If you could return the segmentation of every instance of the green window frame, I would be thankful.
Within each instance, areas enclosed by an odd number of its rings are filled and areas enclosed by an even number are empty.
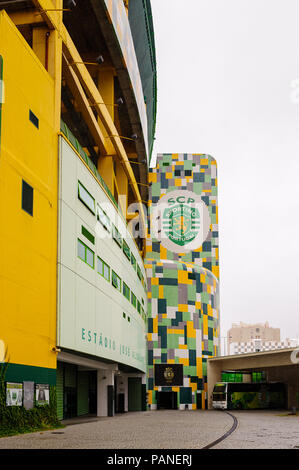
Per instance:
[[[141,305],[139,300],[137,300],[137,310],[140,315],[141,312]]]
[[[144,322],[146,318],[146,314],[144,309],[142,308],[144,307],[141,307],[142,317],[144,320]]]
[[[89,192],[83,185],[79,180],[78,183],[78,197],[81,202],[95,215],[95,200],[91,194]]]
[[[125,255],[128,259],[130,262],[131,256],[131,251],[128,245],[124,239],[123,242],[123,251]]]
[[[113,287],[115,287],[117,290],[121,292],[121,279],[113,269],[112,272],[112,276],[111,280]]]
[[[131,264],[133,267],[135,271],[136,269],[136,259],[132,252],[131,253]]]
[[[138,264],[137,265],[137,275],[141,282],[142,277],[142,273],[140,268]]]
[[[123,294],[127,299],[128,300],[130,301],[130,295],[131,291],[130,289],[124,281],[123,282]]]
[[[113,238],[120,247],[122,248],[122,237],[120,233],[117,228],[116,228],[114,224],[113,226],[113,230],[112,234]]]
[[[111,223],[109,218],[106,213],[101,207],[98,203],[97,206],[97,219],[110,234],[111,228]]]
[[[110,282],[110,268],[108,264],[99,257],[97,257],[98,263],[98,273],[108,281]]]
[[[131,291],[131,303],[136,309],[137,303],[137,299],[134,293]]]
[[[77,254],[78,258],[85,262],[85,263],[93,269],[94,269],[94,252],[84,243],[79,239],[77,241]]]

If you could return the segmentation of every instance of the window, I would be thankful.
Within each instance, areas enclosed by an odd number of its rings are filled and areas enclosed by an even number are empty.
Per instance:
[[[34,125],[38,130],[39,127],[39,120],[35,114],[30,110],[29,111],[29,119]]]
[[[112,269],[112,284],[115,288],[121,292],[121,279]]]
[[[130,262],[130,260],[131,252],[129,247],[125,240],[123,240],[123,251],[126,256]]]
[[[142,275],[141,270],[138,264],[137,265],[137,275],[140,280],[142,279]]]
[[[120,247],[122,247],[122,237],[120,233],[117,228],[113,225],[113,238]]]
[[[89,265],[90,267],[94,268],[94,252],[88,248],[85,244],[78,239],[77,252],[78,257],[83,261]]]
[[[97,206],[97,220],[102,224],[105,229],[109,232],[111,231],[111,225],[109,217],[107,215],[103,209],[98,205]]]
[[[137,299],[133,292],[131,290],[131,301],[132,305],[136,308],[137,303]]]
[[[137,304],[137,309],[138,313],[141,313],[141,305],[138,299]]]
[[[23,180],[22,181],[22,209],[30,215],[33,216],[33,188],[27,183]]]
[[[83,226],[82,225],[81,232],[92,244],[95,244],[95,237]]]
[[[131,263],[134,269],[136,270],[136,259],[132,253],[131,254]]]
[[[125,284],[127,283],[123,282],[123,294],[130,302],[130,288]]]
[[[78,197],[85,206],[94,214],[95,214],[95,200],[91,195],[79,181],[78,183]]]
[[[98,273],[102,275],[107,281],[110,281],[110,268],[102,259],[98,257]]]

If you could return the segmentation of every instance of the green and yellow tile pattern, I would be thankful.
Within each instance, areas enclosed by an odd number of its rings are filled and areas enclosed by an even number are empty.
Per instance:
[[[217,168],[215,160],[210,155],[190,154],[159,154],[157,160],[157,166],[150,171],[149,178],[151,182],[149,212],[149,235],[147,242],[146,264],[148,283],[148,400],[151,409],[157,409],[157,392],[177,392],[176,396],[178,408],[188,409],[206,408],[207,400],[207,358],[218,354],[219,336],[219,303],[218,282],[219,276],[218,233],[217,178]],[[199,195],[209,211],[210,223],[208,235],[202,244],[191,251],[186,250],[181,253],[174,253],[163,245],[163,241],[154,238],[151,223],[154,206],[164,195],[175,190],[185,190]],[[159,386],[155,384],[155,364],[183,364],[183,383],[179,386]]]

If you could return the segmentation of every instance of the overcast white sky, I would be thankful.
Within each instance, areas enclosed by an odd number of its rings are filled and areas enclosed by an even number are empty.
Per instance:
[[[156,138],[153,154],[168,152],[207,153],[215,157],[218,164],[218,200],[219,204],[221,336],[225,335],[233,322],[269,322],[271,326],[281,328],[281,339],[299,337],[299,235],[299,25],[299,1],[293,0],[151,0],[155,32],[158,79],[158,108]]]

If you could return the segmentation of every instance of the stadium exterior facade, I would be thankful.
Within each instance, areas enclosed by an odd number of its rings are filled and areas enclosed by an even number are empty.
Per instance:
[[[151,409],[163,408],[180,409],[206,409],[208,402],[207,389],[207,358],[218,355],[219,341],[219,291],[218,287],[219,271],[217,178],[216,161],[210,155],[196,154],[159,154],[156,167],[150,170],[149,220],[150,234],[147,240],[146,265],[148,280],[148,401]]]
[[[146,409],[146,351],[147,285],[144,265],[145,239],[133,237],[133,223],[137,211],[128,208],[133,204],[139,211],[139,225],[147,225],[142,203],[148,199],[148,171],[155,128],[156,100],[155,52],[150,2],[112,0],[25,0],[16,2],[0,1],[1,106],[0,207],[2,259],[0,269],[0,288],[1,300],[0,329],[1,351],[7,348],[9,360],[6,380],[12,384],[34,383],[35,387],[56,386],[58,415],[60,419],[91,413],[101,416],[110,416],[119,411],[142,410]]]

